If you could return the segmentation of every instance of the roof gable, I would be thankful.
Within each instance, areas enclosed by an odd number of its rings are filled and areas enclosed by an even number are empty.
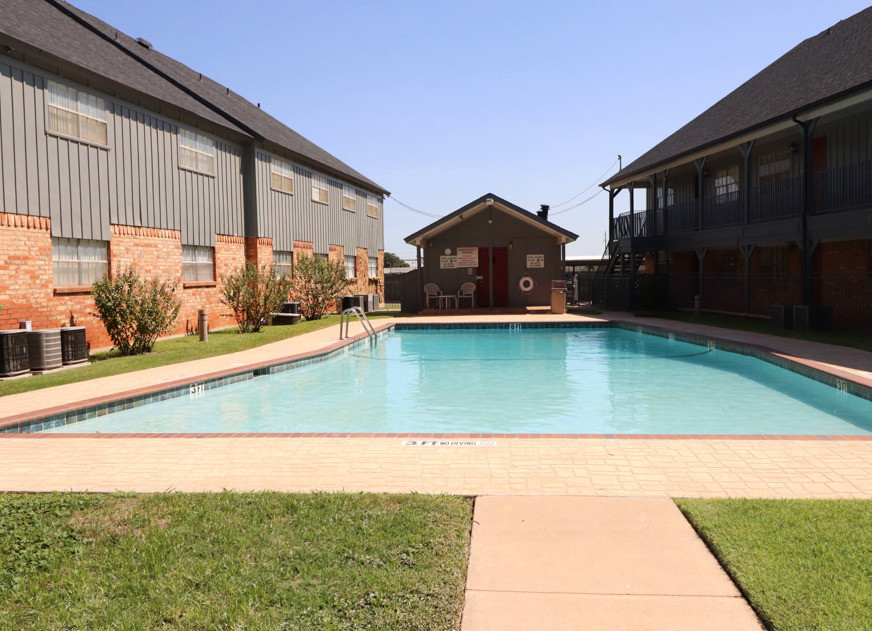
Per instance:
[[[868,8],[804,41],[736,89],[707,110],[628,165],[605,183],[610,184],[644,172],[679,156],[692,153],[703,148],[800,113],[804,110],[848,95],[872,86],[872,8]]]
[[[535,227],[560,239],[561,243],[570,243],[577,239],[578,235],[556,225],[492,193],[488,193],[430,224],[417,232],[405,238],[405,242],[414,245],[418,245],[469,218],[481,212],[490,206],[488,202],[492,200],[493,205],[502,211],[515,216],[526,223]]]

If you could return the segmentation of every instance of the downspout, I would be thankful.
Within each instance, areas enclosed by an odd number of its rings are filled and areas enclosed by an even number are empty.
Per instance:
[[[811,293],[810,272],[810,260],[811,254],[808,250],[809,246],[808,231],[808,216],[810,208],[812,183],[811,176],[812,159],[811,150],[811,136],[816,122],[802,121],[794,115],[791,119],[802,128],[803,136],[802,206],[801,225],[802,276],[802,300],[805,305],[810,304]]]

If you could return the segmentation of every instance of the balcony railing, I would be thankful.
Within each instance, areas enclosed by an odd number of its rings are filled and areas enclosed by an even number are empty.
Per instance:
[[[738,225],[744,222],[742,214],[742,207],[738,191],[737,191],[705,198],[703,206],[703,227],[708,228]]]
[[[794,178],[760,185],[751,189],[749,216],[749,222],[754,223],[776,220],[798,216],[802,214],[802,177]]]
[[[698,200],[676,203],[663,210],[643,210],[633,214],[632,236],[637,237],[663,235],[745,224],[743,191],[704,198],[700,218]],[[809,202],[810,212],[818,214],[872,206],[872,161],[833,169],[812,175]],[[801,216],[803,205],[803,181],[801,176],[750,188],[747,216],[748,223],[759,223]],[[618,239],[631,237],[630,213],[624,213],[614,219],[614,237]]]
[[[813,174],[812,179],[812,191],[810,209],[812,213],[821,213],[852,209],[872,204],[872,161],[858,164],[851,165]]]

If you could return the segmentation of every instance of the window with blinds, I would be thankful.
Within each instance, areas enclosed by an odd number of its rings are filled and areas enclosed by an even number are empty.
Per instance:
[[[180,128],[179,143],[180,148],[179,155],[179,166],[184,169],[191,170],[210,175],[215,175],[215,144],[213,139],[186,129]]]
[[[380,214],[380,205],[378,199],[372,196],[368,196],[367,201],[367,214],[369,217],[378,218]]]
[[[272,159],[271,189],[289,194],[294,194],[294,175],[292,166],[284,161]]]
[[[735,199],[734,198],[739,189],[738,185],[739,169],[738,165],[734,165],[729,167],[719,169],[715,172],[714,181],[714,192],[718,202]]]
[[[108,145],[108,127],[105,101],[98,97],[52,81],[48,81],[48,97],[49,131],[72,138],[103,145]]]
[[[292,252],[286,251],[273,251],[273,264],[276,270],[277,275],[291,277],[293,272],[293,259]]]
[[[343,209],[348,211],[355,212],[356,210],[356,194],[354,189],[343,185],[343,201]]]
[[[352,255],[344,255],[344,263],[346,275],[346,278],[350,279],[356,277],[356,256]]]
[[[792,154],[790,150],[786,150],[780,152],[764,155],[759,158],[758,165],[758,181],[760,185],[768,184],[784,180],[789,178],[792,170]]]
[[[55,286],[83,286],[90,285],[108,273],[108,242],[103,241],[61,238],[52,238],[52,249],[53,281]]]
[[[327,180],[321,176],[313,174],[312,179],[312,200],[318,203],[326,204],[329,203],[329,192]]]
[[[189,282],[204,281],[215,281],[214,266],[214,247],[202,246],[182,245],[182,251],[183,273],[183,281]]]
[[[378,274],[378,257],[368,257],[368,274],[370,278],[375,278]]]

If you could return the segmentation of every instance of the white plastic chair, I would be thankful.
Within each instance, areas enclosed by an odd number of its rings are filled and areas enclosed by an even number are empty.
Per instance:
[[[433,283],[426,283],[423,288],[425,295],[425,304],[427,309],[431,307],[430,303],[431,299],[435,299],[437,308],[440,304],[440,298],[443,294],[437,284]]]
[[[469,307],[473,309],[475,302],[474,296],[476,289],[476,284],[471,282],[466,282],[461,285],[457,295],[457,305],[459,309],[462,305],[462,301],[465,299],[469,299]]]

